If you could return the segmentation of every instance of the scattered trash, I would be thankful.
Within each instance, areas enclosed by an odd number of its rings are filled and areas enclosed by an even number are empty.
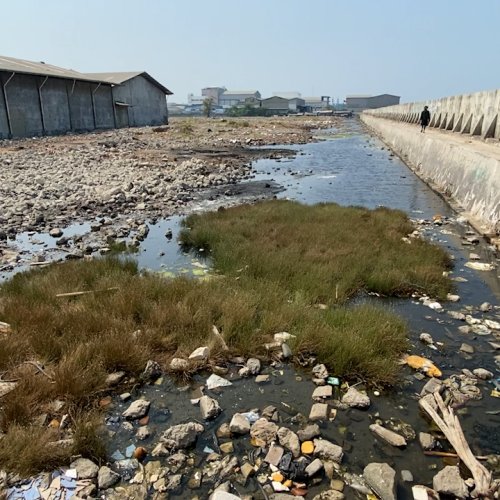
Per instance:
[[[430,377],[442,377],[442,372],[429,360],[420,356],[415,355],[411,355],[404,358],[404,362],[410,366],[410,367],[421,371]]]
[[[465,264],[466,267],[479,271],[492,271],[495,267],[493,264],[474,261],[470,261]]]

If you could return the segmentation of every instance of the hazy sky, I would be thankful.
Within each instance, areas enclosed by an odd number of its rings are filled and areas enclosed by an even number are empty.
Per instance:
[[[402,96],[402,101],[411,101],[489,89],[500,88],[500,0],[133,0],[3,0],[1,4],[0,55],[45,62],[85,72],[145,70],[174,92],[169,101],[186,102],[188,91],[198,95],[203,86],[225,86],[229,89],[258,89],[265,98],[275,91],[299,91],[304,95],[328,95],[343,100],[346,94],[367,94],[390,93]]]

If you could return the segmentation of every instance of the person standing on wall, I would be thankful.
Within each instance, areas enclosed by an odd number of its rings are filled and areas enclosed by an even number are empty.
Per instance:
[[[420,119],[421,129],[421,133],[425,133],[425,130],[428,125],[430,121],[430,113],[428,109],[428,106],[424,106],[424,110],[421,112]]]

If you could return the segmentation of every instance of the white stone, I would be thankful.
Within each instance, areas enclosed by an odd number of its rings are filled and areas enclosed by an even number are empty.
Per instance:
[[[343,452],[342,447],[328,441],[324,439],[314,439],[313,443],[314,445],[314,450],[313,454],[318,457],[322,459],[329,460],[339,463],[341,462],[343,456]]]
[[[355,387],[350,387],[346,393],[342,396],[342,402],[346,404],[350,407],[364,409],[369,407],[371,403],[370,398],[366,395],[357,390]]]
[[[221,413],[222,410],[218,402],[214,399],[204,394],[199,401],[200,409],[203,419],[206,420],[212,419]]]
[[[188,369],[189,367],[189,362],[186,360],[182,358],[173,358],[170,363],[169,366],[170,370],[175,371],[184,371]]]
[[[327,385],[316,387],[312,395],[312,399],[324,399],[331,398],[333,393],[333,391],[332,386],[328,385]]]
[[[447,466],[436,474],[433,479],[433,488],[440,494],[452,496],[459,499],[466,499],[469,495],[468,489],[463,479],[461,478],[459,468],[456,466]]]
[[[215,374],[211,374],[206,381],[207,387],[210,390],[220,387],[231,386],[232,384],[231,382],[226,379]]]
[[[371,463],[366,466],[363,472],[363,477],[370,487],[377,495],[380,498],[384,500],[396,500],[396,488],[395,479],[396,473],[394,469],[385,463]]]
[[[122,414],[123,417],[132,420],[141,418],[147,414],[150,406],[150,402],[144,399],[140,399],[131,403],[127,410],[125,410]]]
[[[379,437],[387,443],[393,446],[398,447],[402,447],[408,445],[404,437],[390,430],[383,427],[378,424],[373,424],[368,427],[375,435]]]
[[[324,403],[316,403],[312,405],[309,416],[309,420],[313,421],[320,420],[326,420],[328,417],[328,404]]]
[[[233,414],[233,416],[229,425],[229,428],[232,433],[239,434],[249,434],[251,426],[249,421],[244,415],[240,413]]]
[[[200,347],[196,349],[190,354],[189,359],[193,361],[204,361],[208,359],[209,355],[209,348],[207,347]]]
[[[296,458],[300,456],[300,442],[298,437],[296,433],[289,429],[285,427],[281,427],[277,432],[279,442],[282,446],[292,452],[292,455]]]

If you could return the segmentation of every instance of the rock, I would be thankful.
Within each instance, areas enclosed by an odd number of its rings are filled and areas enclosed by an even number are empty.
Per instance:
[[[328,378],[329,373],[325,365],[323,364],[319,364],[315,366],[314,366],[312,370],[312,372],[315,378],[324,379]]]
[[[256,376],[255,381],[257,384],[261,384],[266,383],[269,381],[270,377],[268,374],[261,374]]]
[[[207,420],[212,419],[221,413],[222,410],[218,402],[214,399],[206,395],[205,395],[200,398],[199,404],[203,420]]]
[[[434,343],[434,341],[432,337],[429,333],[425,333],[425,332],[420,334],[420,341],[428,345],[433,345]]]
[[[274,423],[269,421],[264,418],[259,418],[254,424],[251,428],[250,433],[251,437],[257,442],[261,442],[265,446],[269,446],[276,438],[278,430],[278,426]]]
[[[202,433],[204,429],[203,425],[195,422],[188,422],[190,423],[176,425],[171,427],[164,432],[161,437],[161,442],[164,443],[167,448],[172,449],[182,449],[190,447],[196,442],[198,435]]]
[[[428,380],[428,381],[424,386],[421,391],[420,395],[423,396],[427,394],[432,394],[436,392],[441,392],[444,388],[442,381],[436,378],[432,378]]]
[[[49,231],[49,235],[52,237],[57,238],[62,236],[63,235],[63,231],[59,228],[53,228]]]
[[[147,439],[151,434],[150,430],[149,429],[146,425],[144,425],[137,430],[136,435],[135,435],[137,439],[142,441],[143,440]]]
[[[314,439],[314,456],[317,456],[322,459],[329,460],[339,463],[341,462],[343,455],[343,451],[341,447],[323,439]]]
[[[186,360],[182,358],[173,358],[170,363],[169,366],[170,370],[175,371],[181,371],[179,372],[185,371],[189,369],[189,362]]]
[[[300,444],[298,436],[294,432],[289,429],[285,427],[281,427],[277,432],[279,442],[282,446],[292,452],[294,458],[300,457]]]
[[[460,296],[455,294],[447,294],[447,300],[451,302],[458,302],[460,300]]]
[[[125,410],[122,414],[123,417],[131,420],[138,419],[144,416],[148,413],[150,406],[150,402],[143,399],[139,399],[130,404],[127,410]]]
[[[311,410],[309,416],[309,420],[313,421],[322,420],[326,420],[328,417],[328,404],[324,403],[316,403],[312,405]]]
[[[468,354],[472,354],[475,352],[474,347],[470,346],[469,344],[463,343],[462,344],[460,348],[460,351]]]
[[[248,367],[247,366],[243,366],[243,367],[239,369],[238,374],[240,377],[245,378],[249,376],[250,375],[250,371]]]
[[[226,454],[233,453],[234,451],[234,446],[232,442],[227,442],[226,443],[222,443],[219,447],[222,453]]]
[[[473,374],[478,378],[482,380],[489,380],[493,378],[494,374],[491,372],[485,369],[481,368],[477,368],[473,370]]]
[[[269,448],[269,449],[264,459],[264,461],[272,465],[277,467],[280,462],[282,458],[284,453],[284,449],[280,446],[277,445],[273,443]]]
[[[224,423],[216,430],[216,435],[218,438],[227,439],[231,437],[231,433],[230,426],[228,423]]]
[[[249,358],[247,361],[246,366],[248,369],[250,374],[252,375],[256,375],[260,372],[261,368],[261,363],[259,359],[255,358]]]
[[[313,497],[313,500],[343,500],[345,497],[343,493],[333,489],[329,489],[324,491]]]
[[[315,437],[320,436],[321,432],[319,426],[316,424],[309,424],[311,425],[307,425],[304,429],[297,430],[297,434],[301,442],[308,441],[312,440]]]
[[[240,500],[240,497],[230,493],[219,490],[216,490],[209,498],[209,500]]]
[[[160,365],[155,361],[149,360],[146,365],[145,369],[141,375],[142,380],[149,381],[153,381],[157,379],[162,376],[162,371]]]
[[[413,474],[408,470],[401,470],[401,477],[404,482],[413,482],[414,478],[413,479]]]
[[[218,375],[214,374],[213,374],[208,377],[208,378],[206,382],[207,386],[208,389],[211,390],[216,388],[228,386],[232,385],[233,384],[229,381]]]
[[[284,343],[283,343],[281,347],[282,349],[282,355],[284,359],[288,359],[292,357],[293,354],[291,349],[288,344]]]
[[[250,476],[254,475],[255,471],[254,466],[247,462],[245,462],[241,467],[241,472],[245,480]]]
[[[364,468],[363,477],[372,490],[376,493],[379,498],[383,500],[396,500],[396,490],[395,479],[396,473],[394,469],[385,463],[370,463]]]
[[[459,468],[456,466],[447,466],[436,474],[433,479],[433,487],[439,494],[453,496],[454,498],[463,499],[467,498],[469,494],[467,486],[465,482],[460,475]]]
[[[323,464],[319,458],[315,458],[306,468],[305,471],[308,476],[311,477],[318,473],[319,471],[323,469]]]
[[[312,399],[316,400],[319,399],[324,399],[331,398],[333,393],[333,389],[331,385],[323,385],[325,386],[320,386],[315,389],[312,395]]]
[[[79,458],[70,464],[70,469],[76,469],[77,479],[93,479],[97,477],[99,470],[99,466],[90,460],[85,458]]]
[[[121,476],[113,471],[107,466],[103,466],[99,468],[97,479],[98,477],[98,488],[101,490],[107,489],[113,486],[121,480]]]
[[[423,500],[438,499],[439,497],[438,493],[431,489],[423,485],[416,485],[412,487],[412,494],[414,500]]]
[[[450,317],[457,320],[464,321],[466,320],[466,318],[465,314],[462,313],[457,311],[450,310],[446,312]]]
[[[408,445],[404,437],[396,433],[377,424],[373,424],[368,427],[375,435],[379,437],[387,443],[393,446],[398,447],[402,447]]]
[[[371,403],[368,396],[360,392],[354,387],[350,387],[346,393],[342,397],[341,401],[346,404],[350,407],[355,408],[364,409],[369,407]]]
[[[484,321],[484,325],[489,328],[495,330],[500,330],[500,322],[494,321],[493,320],[485,319]]]
[[[200,470],[194,472],[188,481],[187,486],[191,489],[197,489],[201,487],[202,479],[202,474]]]
[[[229,428],[232,433],[239,434],[248,434],[250,431],[250,423],[248,419],[244,415],[240,413],[233,414],[233,416],[229,425]]]
[[[112,387],[118,385],[124,378],[126,374],[124,371],[117,371],[119,372],[114,372],[108,375],[105,382],[108,387]]]
[[[189,357],[189,360],[196,361],[205,361],[208,359],[209,355],[209,348],[207,347],[199,347],[192,352]]]
[[[436,441],[435,439],[431,434],[423,432],[420,432],[418,436],[419,442],[423,450],[427,451],[432,450],[434,449],[436,445]]]
[[[479,308],[481,312],[487,312],[491,310],[492,309],[492,305],[490,303],[486,302],[485,302],[481,304]]]
[[[125,393],[120,394],[120,396],[119,396],[121,401],[124,402],[131,398],[131,394],[129,392],[125,392]]]

